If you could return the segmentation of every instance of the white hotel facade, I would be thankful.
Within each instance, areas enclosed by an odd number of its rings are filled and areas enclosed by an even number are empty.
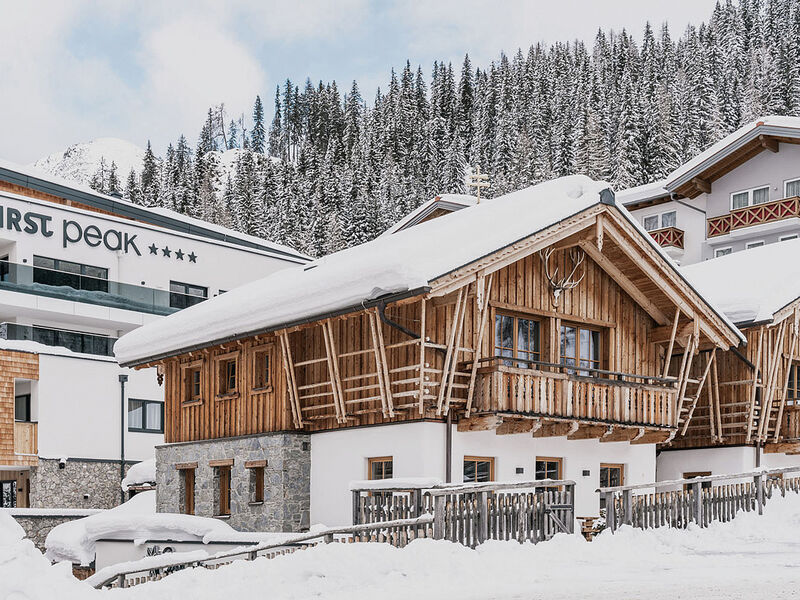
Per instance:
[[[282,268],[307,262],[308,258],[292,249],[166,211],[141,207],[14,166],[0,163],[0,507],[45,507],[110,508],[122,500],[120,481],[127,466],[153,457],[155,445],[163,443],[163,392],[154,369],[136,371],[119,367],[112,355],[115,339],[136,328]]]

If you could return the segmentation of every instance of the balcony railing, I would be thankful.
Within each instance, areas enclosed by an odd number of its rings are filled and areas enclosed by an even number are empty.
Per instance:
[[[36,422],[16,421],[14,424],[14,450],[15,454],[21,454],[36,455],[38,452],[38,426]]]
[[[0,288],[13,291],[130,310],[160,315],[167,315],[206,299],[200,297],[93,277],[90,276],[6,261],[0,261]]]
[[[773,222],[795,217],[800,217],[800,197],[796,196],[741,208],[734,209],[729,213],[707,219],[707,238],[728,234],[732,231],[756,225]]]
[[[117,338],[106,336],[14,323],[0,323],[0,339],[34,341],[48,346],[59,347],[64,347],[75,352],[105,356],[113,356],[113,346]]]
[[[677,385],[674,379],[637,375],[533,361],[513,359],[513,366],[508,366],[509,359],[492,358],[483,360],[484,366],[480,367],[475,406],[476,412],[510,412],[561,419],[571,419],[645,426],[677,428]]]
[[[684,249],[684,230],[674,227],[668,227],[648,232],[661,247],[672,247],[680,249]]]

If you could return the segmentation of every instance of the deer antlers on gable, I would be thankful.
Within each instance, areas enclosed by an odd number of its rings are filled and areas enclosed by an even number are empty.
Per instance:
[[[557,307],[560,296],[563,291],[575,288],[582,280],[586,273],[584,268],[582,273],[577,280],[573,279],[576,272],[585,259],[585,252],[576,248],[571,249],[569,253],[569,258],[572,264],[572,269],[566,277],[557,280],[559,268],[557,266],[551,275],[549,264],[549,260],[555,249],[550,248],[545,250],[541,250],[539,254],[544,266],[546,276],[550,284],[553,295],[552,303],[553,307]]]

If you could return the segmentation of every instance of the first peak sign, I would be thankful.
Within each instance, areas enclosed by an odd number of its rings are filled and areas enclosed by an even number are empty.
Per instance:
[[[102,229],[96,225],[82,225],[76,221],[67,219],[62,219],[59,225],[55,223],[52,216],[41,213],[29,211],[24,212],[12,207],[0,207],[0,229],[4,229],[32,235],[40,235],[46,238],[52,237],[58,232],[61,238],[63,248],[67,248],[71,245],[83,243],[92,248],[102,246],[112,251],[121,251],[127,254],[134,253],[139,256],[143,256],[135,243],[138,234],[131,235],[127,232],[113,228]]]

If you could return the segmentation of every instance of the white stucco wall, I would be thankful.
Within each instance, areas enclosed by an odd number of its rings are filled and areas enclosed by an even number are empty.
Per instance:
[[[659,228],[661,215],[672,211],[676,211],[676,227],[684,231],[684,248],[683,252],[670,248],[665,250],[682,265],[688,265],[701,261],[703,256],[702,252],[706,234],[705,198],[701,196],[695,199],[683,199],[679,202],[673,201],[633,211],[632,215],[643,225],[645,217],[659,215]]]
[[[368,457],[392,456],[394,477],[434,477],[444,480],[446,425],[439,423],[406,423],[317,433],[311,435],[311,522],[332,525],[350,524],[352,511],[349,482],[367,478]],[[455,482],[462,481],[463,456],[495,457],[495,479],[499,481],[530,480],[535,477],[534,469],[536,456],[561,457],[563,461],[563,478],[576,480],[576,516],[591,516],[599,514],[599,499],[595,491],[599,484],[600,463],[621,463],[625,465],[625,483],[645,483],[655,480],[655,445],[631,445],[625,442],[600,443],[596,440],[568,440],[564,438],[533,438],[529,433],[499,436],[492,431],[458,433],[453,425],[453,452],[452,475]],[[524,472],[517,475],[516,467],[521,467]],[[588,477],[581,474],[585,470],[589,471]]]
[[[691,472],[703,472],[710,471],[712,475],[719,475],[732,474],[753,471],[756,467],[756,448],[748,446],[739,446],[685,450],[663,451],[658,455],[656,469],[658,481],[672,480],[682,478],[684,473]],[[781,454],[768,454],[761,451],[760,467],[769,468],[780,468],[794,466],[800,466],[800,456]]]

